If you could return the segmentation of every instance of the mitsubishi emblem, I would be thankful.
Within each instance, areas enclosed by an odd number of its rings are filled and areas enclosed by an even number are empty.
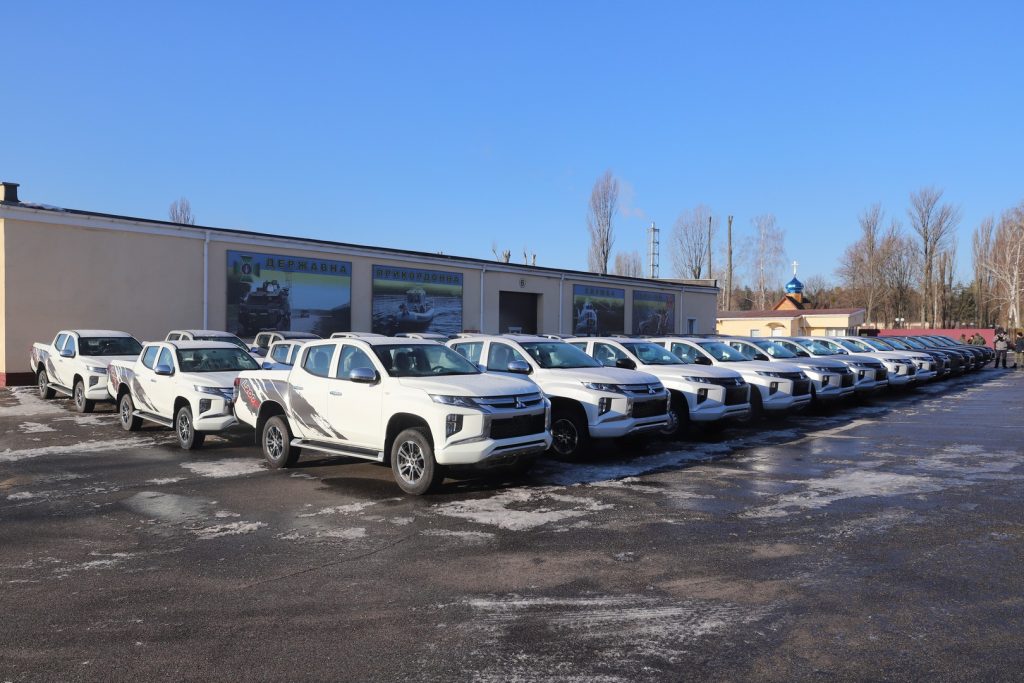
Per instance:
[[[515,408],[517,409],[521,409],[526,407],[524,403],[522,402],[521,398],[517,396],[516,398],[515,396]]]

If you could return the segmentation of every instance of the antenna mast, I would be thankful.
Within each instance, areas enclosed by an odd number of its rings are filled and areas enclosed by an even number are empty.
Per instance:
[[[660,251],[659,230],[653,221],[648,229],[649,251],[648,257],[649,269],[649,279],[657,279],[660,275],[660,268],[659,257]]]

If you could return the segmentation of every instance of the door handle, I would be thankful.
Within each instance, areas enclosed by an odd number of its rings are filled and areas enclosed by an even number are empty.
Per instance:
[[[301,392],[303,389],[303,387],[301,386],[292,386],[293,391],[297,391]]]
[[[152,383],[156,383],[156,382],[155,378],[150,378],[149,382],[150,381]]]
[[[329,392],[331,396],[341,396],[343,395],[341,391],[339,391],[333,390]]]

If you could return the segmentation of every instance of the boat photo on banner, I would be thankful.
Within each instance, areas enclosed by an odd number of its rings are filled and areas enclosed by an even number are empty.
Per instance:
[[[463,319],[463,273],[426,270],[374,265],[372,288],[372,332],[391,335],[404,332],[434,332],[444,334],[456,334],[462,331]]]
[[[632,319],[633,323],[633,334],[648,335],[662,335],[675,333],[675,295],[671,293],[638,290],[634,290]]]
[[[625,290],[600,286],[586,285],[573,285],[573,332],[578,335],[600,335],[624,333]]]
[[[226,329],[243,337],[250,337],[263,330],[310,332],[328,338],[333,332],[351,330],[351,262],[320,259],[299,256],[233,251],[227,252],[227,292]]]

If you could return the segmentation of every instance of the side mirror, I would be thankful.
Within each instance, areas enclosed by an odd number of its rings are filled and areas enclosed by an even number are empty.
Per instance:
[[[514,360],[507,365],[508,372],[518,374],[531,374],[532,370],[529,364],[524,361],[518,360]]]
[[[370,368],[361,367],[353,369],[348,373],[348,379],[353,382],[367,384],[372,384],[378,381],[377,372]]]
[[[154,368],[155,374],[163,376],[169,376],[173,375],[174,371],[172,367],[166,364],[159,364]]]
[[[810,356],[811,355],[807,352],[803,351],[798,351],[797,354],[798,357],[802,357],[809,358]]]
[[[615,362],[615,367],[623,369],[635,370],[637,366],[635,362],[628,358],[624,357],[622,358],[618,358]]]
[[[755,356],[755,360],[762,361],[771,361],[770,357],[766,355],[761,353],[757,353]]]
[[[60,349],[60,357],[71,358],[75,356],[75,351],[68,349]]]
[[[705,356],[701,355],[697,355],[694,360],[695,364],[706,365],[711,365],[713,364],[711,360]]]

